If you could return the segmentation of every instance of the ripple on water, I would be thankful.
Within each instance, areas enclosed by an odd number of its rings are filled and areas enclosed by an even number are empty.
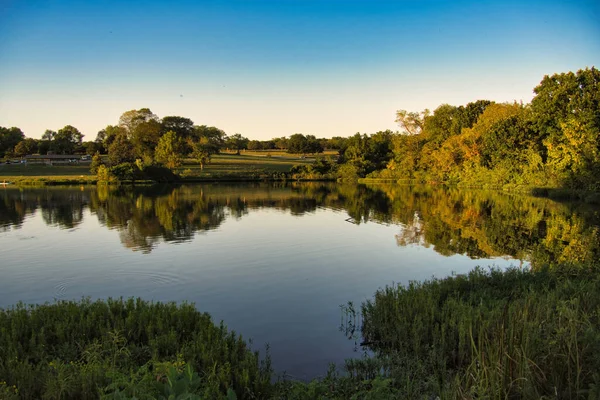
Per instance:
[[[72,286],[73,281],[76,279],[72,278],[66,278],[68,279],[64,279],[57,283],[54,287],[54,299],[59,300],[63,299],[68,288]]]
[[[180,275],[173,272],[163,270],[157,271],[158,270],[136,269],[129,269],[125,270],[119,270],[114,272],[114,278],[121,280],[122,279],[133,279],[138,282],[143,281],[148,281],[161,286],[169,286],[181,284],[185,280]]]

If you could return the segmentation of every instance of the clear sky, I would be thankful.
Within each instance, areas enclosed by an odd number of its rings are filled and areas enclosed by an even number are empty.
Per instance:
[[[459,105],[482,98],[498,101],[531,100],[533,88],[544,75],[600,65],[600,1],[461,1],[295,0],[215,1],[0,0],[0,126],[19,126],[28,137],[40,138],[46,128],[56,130],[68,124],[78,127],[91,141],[105,125],[116,124],[123,111],[148,107],[160,117],[175,115],[191,118],[196,124],[214,125],[226,131],[261,140],[300,133],[326,137],[398,128],[394,122],[396,109],[416,111],[446,103]]]

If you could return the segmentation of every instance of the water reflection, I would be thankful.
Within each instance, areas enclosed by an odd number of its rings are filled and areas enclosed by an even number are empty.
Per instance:
[[[273,208],[298,216],[313,212],[320,207],[346,211],[348,222],[359,224],[370,222],[399,225],[396,241],[399,246],[430,246],[438,253],[446,256],[461,254],[474,258],[509,257],[539,265],[557,262],[588,262],[600,257],[599,211],[584,205],[562,204],[545,199],[494,192],[391,185],[362,185],[314,183],[258,184],[228,185],[217,184],[186,186],[119,187],[43,188],[27,189],[5,188],[0,193],[0,230],[19,229],[28,216],[39,210],[46,224],[66,229],[76,228],[82,221],[87,208],[106,228],[118,230],[121,243],[132,250],[150,252],[161,242],[179,243],[191,240],[194,236],[217,228],[228,218],[239,219],[257,209]]]

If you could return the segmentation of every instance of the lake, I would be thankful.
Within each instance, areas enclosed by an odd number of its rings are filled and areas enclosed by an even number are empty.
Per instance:
[[[505,268],[511,265],[538,268],[551,262],[585,262],[600,257],[600,210],[581,204],[562,204],[546,199],[495,192],[405,186],[302,183],[218,184],[185,186],[121,187],[83,187],[0,188],[0,308],[20,302],[41,303],[64,299],[134,297],[160,301],[193,302],[200,311],[210,312],[216,322],[223,320],[228,327],[253,340],[253,348],[263,351],[268,342],[275,370],[304,380],[325,374],[330,361],[341,365],[346,358],[362,356],[357,333],[348,332],[341,306],[352,302],[356,310],[381,286],[465,273],[477,266]]]

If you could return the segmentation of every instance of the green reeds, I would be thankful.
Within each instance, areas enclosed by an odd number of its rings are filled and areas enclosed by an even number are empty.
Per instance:
[[[385,357],[387,375],[396,379],[395,385],[401,386],[403,377],[410,375],[412,380],[432,383],[422,389],[422,394],[439,395],[443,398],[529,399],[548,398],[573,399],[586,398],[598,388],[600,365],[600,279],[597,268],[578,270],[557,267],[552,271],[531,272],[514,268],[506,271],[476,269],[467,275],[382,289],[376,293],[374,299],[363,304],[363,337],[379,358]],[[422,368],[408,367],[407,360],[419,364]],[[414,370],[423,372],[415,377]]]

